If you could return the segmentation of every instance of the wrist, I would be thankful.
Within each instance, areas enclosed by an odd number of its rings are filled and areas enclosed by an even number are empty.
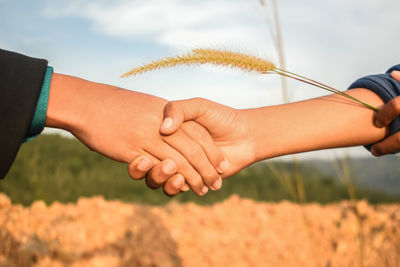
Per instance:
[[[278,156],[316,150],[332,148],[353,146],[374,143],[382,139],[385,135],[385,129],[376,128],[373,124],[373,111],[362,106],[356,104],[338,95],[329,95],[323,97],[292,103],[255,109],[251,109],[246,111],[251,130],[251,134],[254,138],[253,143],[257,145],[254,148],[257,161]],[[374,106],[380,106],[383,102],[376,94],[368,90],[362,89],[354,89],[348,92],[348,93],[357,98]]]
[[[82,102],[85,97],[83,96],[84,85],[87,81],[70,76],[54,73],[50,85],[49,97],[45,127],[49,127],[63,129],[71,132],[75,129],[79,129],[82,121],[83,110],[86,105]]]
[[[246,117],[248,118],[250,129],[251,142],[253,146],[255,161],[258,161],[268,159],[279,156],[301,152],[306,150],[304,146],[307,146],[305,135],[308,135],[296,131],[292,126],[294,120],[296,120],[296,115],[297,109],[293,109],[291,104],[286,104],[284,105],[280,105],[249,109],[244,111]]]
[[[273,151],[272,152],[273,147],[269,143],[268,133],[266,129],[266,125],[265,118],[267,110],[264,108],[256,108],[252,109],[247,109],[238,111],[246,118],[249,126],[249,141],[251,148],[254,162],[266,159],[272,157]]]

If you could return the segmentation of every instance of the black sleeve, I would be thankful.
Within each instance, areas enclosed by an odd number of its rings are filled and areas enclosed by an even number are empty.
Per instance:
[[[12,52],[0,49],[0,179],[4,178],[8,171],[30,126],[41,89],[47,66],[47,61],[43,59],[36,59]]]
[[[348,89],[359,88],[365,88],[371,90],[381,97],[384,102],[387,103],[392,99],[400,95],[400,83],[391,77],[390,73],[394,70],[400,71],[400,64],[391,67],[385,74],[380,74],[370,75],[359,79],[352,84]],[[397,116],[390,124],[390,135],[394,135],[396,133],[400,131],[400,116]],[[369,151],[373,144],[365,146]]]

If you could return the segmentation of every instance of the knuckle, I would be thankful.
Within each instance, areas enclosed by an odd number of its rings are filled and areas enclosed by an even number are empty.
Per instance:
[[[400,144],[400,134],[396,134],[394,137],[394,140],[397,148],[399,148]]]
[[[216,172],[210,171],[207,172],[203,174],[202,175],[203,179],[208,182],[211,183],[215,181],[219,178],[219,176]]]
[[[201,97],[195,97],[190,100],[192,100],[197,102],[201,102],[205,101],[205,99]]]
[[[200,192],[204,185],[203,181],[200,176],[193,168],[185,159],[178,159],[176,161],[178,168],[178,172],[182,174],[185,178],[187,182],[194,191],[196,191]]]
[[[175,104],[175,102],[173,101],[171,101],[167,103],[165,107],[168,108],[172,108]]]
[[[186,133],[186,131],[195,130],[193,129],[197,130],[199,125],[199,124],[194,121],[190,120],[189,121],[185,121],[185,122],[182,127],[185,131]],[[197,133],[196,131],[196,135],[197,137]]]
[[[202,126],[194,122],[191,123],[197,124],[196,125],[197,135],[200,141],[209,141],[211,138],[209,132]]]
[[[188,163],[185,158],[180,157],[176,159],[174,159],[174,160],[179,171],[184,171],[188,169]]]
[[[200,156],[201,155],[203,151],[201,147],[198,145],[194,145],[191,147],[192,148],[188,150],[186,154],[187,154],[188,158],[193,159]]]
[[[147,178],[146,180],[152,185],[158,188],[159,187],[161,186],[163,182],[162,179],[161,175],[155,171],[151,171],[147,176]]]
[[[190,186],[193,190],[194,191],[200,192],[204,185],[203,181],[199,175],[195,174],[191,175],[189,175],[185,176],[186,180],[186,181]]]
[[[166,110],[173,111],[176,109],[177,109],[177,108],[179,104],[177,101],[171,101],[167,103],[165,107]]]
[[[211,137],[208,131],[201,125],[194,121],[186,121],[183,125],[182,127],[185,132],[186,133],[198,142],[200,142],[200,144],[202,144],[206,143],[206,144],[210,143]]]

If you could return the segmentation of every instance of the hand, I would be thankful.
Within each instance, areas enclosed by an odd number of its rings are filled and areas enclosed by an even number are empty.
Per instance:
[[[184,185],[185,179],[194,192],[199,195],[204,195],[208,190],[206,186],[211,187],[220,177],[211,162],[217,167],[224,158],[222,153],[214,144],[207,144],[207,149],[205,153],[202,148],[195,140],[196,136],[207,134],[206,130],[198,125],[188,124],[181,130],[174,135],[163,137],[159,134],[159,126],[162,120],[162,112],[167,101],[157,97],[101,84],[97,84],[69,76],[54,74],[52,78],[46,126],[65,129],[69,131],[91,149],[117,161],[129,163],[129,172],[132,177],[137,179],[142,177],[152,166],[162,161],[158,168],[153,168],[151,178],[147,180],[149,186],[155,188],[164,184],[165,192],[170,192],[171,183],[165,183],[165,174],[172,175],[179,188]],[[194,131],[191,138],[185,133]],[[203,142],[207,143],[207,139],[203,138]]]
[[[223,169],[220,168],[220,162],[224,161],[224,157],[221,150],[215,144],[207,130],[200,125],[192,121],[183,123],[181,130],[189,136],[194,139],[197,143],[201,145],[210,161],[215,163],[214,164],[219,173],[223,173]],[[164,182],[164,190],[167,195],[175,195],[181,191],[185,191],[189,190],[189,186],[180,184],[180,176],[173,177],[167,181],[167,179],[172,175],[164,171],[164,162],[160,162],[151,169],[146,177],[146,181],[151,184],[153,184],[155,180],[160,187]],[[185,144],[185,136],[180,137],[177,131],[173,136],[164,136],[163,138],[169,145],[185,154],[189,160],[191,164],[197,166],[200,172],[207,174],[212,174],[212,172],[206,172],[200,168],[208,167],[205,165],[201,166],[196,158],[205,153],[198,149],[201,147]],[[208,184],[209,187],[213,190],[219,190],[222,184],[222,179],[219,177],[212,185]],[[137,170],[137,162],[132,162],[129,167]],[[213,178],[211,177],[206,177],[205,181]]]
[[[380,129],[374,126],[372,122],[374,112],[362,106],[355,104],[339,95],[328,95],[326,96],[287,104],[243,110],[237,110],[203,99],[195,99],[171,102],[165,108],[164,115],[165,119],[160,132],[169,134],[175,131],[183,121],[191,119],[207,128],[215,142],[223,151],[229,162],[229,166],[223,173],[222,177],[230,176],[239,170],[256,161],[272,158],[278,156],[330,148],[354,146],[374,143],[383,139],[388,129]],[[380,97],[368,89],[359,88],[348,91],[350,95],[374,106],[379,106],[384,103]]]
[[[175,133],[181,126],[184,121],[193,120],[206,128],[209,132],[214,141],[221,149],[227,158],[227,161],[221,163],[220,168],[224,170],[222,177],[228,177],[232,175],[257,160],[255,153],[256,144],[254,137],[251,133],[252,130],[245,110],[237,110],[205,99],[197,98],[186,100],[169,102],[165,107],[164,112],[164,120],[160,130],[164,134],[169,135]],[[171,177],[167,182],[169,182],[175,178]]]
[[[400,96],[394,98],[382,107],[376,115],[374,123],[377,127],[381,128],[386,127],[391,123],[393,119],[400,115]],[[375,156],[380,156],[393,153],[400,150],[400,132],[390,136],[386,138],[382,141],[376,144],[371,147],[371,153]],[[391,74],[392,77],[400,83],[400,71],[393,71]]]

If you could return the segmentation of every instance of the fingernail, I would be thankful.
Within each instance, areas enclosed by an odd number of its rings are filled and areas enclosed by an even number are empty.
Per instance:
[[[379,128],[380,128],[384,126],[382,122],[379,120],[375,120],[375,126]]]
[[[219,166],[219,172],[222,173],[227,170],[229,166],[229,163],[226,159],[220,163]]]
[[[189,191],[190,187],[186,184],[184,184],[181,189],[181,191],[185,192],[188,191]]]
[[[211,187],[211,189],[216,190],[220,189],[222,185],[222,179],[220,178],[218,178],[218,180],[214,182],[214,183]]]
[[[168,129],[172,126],[173,122],[172,118],[166,117],[168,118],[165,118],[162,124],[161,129],[166,130]]]
[[[204,195],[208,192],[209,189],[205,186],[204,186],[201,191],[203,196]]]
[[[147,171],[151,166],[151,162],[149,160],[145,159],[141,159],[138,164],[138,169],[142,171]]]
[[[171,174],[175,173],[176,169],[175,171],[175,167],[174,164],[173,164],[169,162],[164,165],[163,166],[163,170],[165,174]]]
[[[380,155],[378,151],[375,147],[372,147],[371,150],[371,154],[377,157],[380,156]]]
[[[179,188],[183,186],[184,180],[184,178],[183,177],[179,175],[172,183],[175,188]]]

